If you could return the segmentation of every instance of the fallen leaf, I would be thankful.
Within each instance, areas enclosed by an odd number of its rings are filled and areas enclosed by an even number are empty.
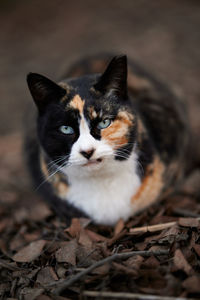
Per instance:
[[[80,232],[79,238],[78,242],[86,248],[91,249],[92,247],[92,241],[88,234],[87,234],[86,230],[82,229]]]
[[[58,278],[55,272],[52,267],[46,267],[42,269],[38,272],[37,279],[36,281],[43,286],[44,285],[46,285],[54,281],[58,280]]]
[[[138,255],[137,256],[133,256],[129,258],[125,261],[124,260],[124,264],[131,268],[136,269],[136,270],[140,269],[140,267],[142,263],[144,260],[144,258],[142,256]]]
[[[142,267],[148,268],[150,269],[154,269],[158,268],[158,267],[160,264],[158,260],[153,256],[151,256],[145,260],[146,261],[142,263]]]
[[[175,252],[174,259],[174,263],[178,270],[179,269],[184,270],[187,275],[191,274],[192,270],[192,268],[186,260],[181,250],[179,249],[178,248]]]
[[[29,233],[25,233],[23,236],[26,241],[27,242],[31,242],[37,240],[40,236],[41,233],[38,231],[37,232]]]
[[[85,231],[90,238],[93,242],[98,242],[102,241],[103,242],[108,240],[107,238],[95,232],[88,229],[85,229]]]
[[[66,228],[64,231],[64,232],[68,232],[69,233],[71,237],[78,237],[80,233],[82,226],[81,228],[80,220],[77,218],[73,218],[71,223],[70,227]]]
[[[199,293],[200,291],[200,278],[196,276],[192,276],[183,281],[182,285],[188,292],[193,293]]]
[[[33,300],[38,299],[36,298],[44,292],[44,289],[40,288],[32,288],[24,287],[20,292],[20,298],[24,299],[25,300]]]
[[[94,274],[104,275],[108,273],[110,269],[110,264],[106,263],[108,264],[105,264],[99,267],[94,269],[92,272]]]
[[[91,222],[91,219],[87,218],[79,218],[79,221],[82,228],[86,228]]]
[[[123,220],[121,219],[120,219],[115,226],[114,231],[114,236],[118,235],[124,228],[124,224],[125,225]]]
[[[12,251],[15,250],[17,250],[23,247],[26,243],[26,242],[23,237],[24,236],[22,236],[18,234],[10,241],[10,242],[9,246]]]
[[[193,247],[198,256],[200,257],[200,245],[199,244],[195,244],[194,246],[193,244]]]
[[[57,250],[55,255],[58,262],[62,262],[69,263],[72,265],[76,265],[76,251],[78,247],[78,245],[75,239],[68,242],[64,242],[60,249]]]
[[[19,250],[12,258],[14,261],[21,262],[30,262],[37,258],[41,253],[46,243],[46,241],[44,240],[39,240],[31,243],[27,246]]]
[[[116,262],[112,262],[112,265],[119,273],[131,275],[135,277],[139,274],[138,273],[136,269],[133,269],[121,264]]]

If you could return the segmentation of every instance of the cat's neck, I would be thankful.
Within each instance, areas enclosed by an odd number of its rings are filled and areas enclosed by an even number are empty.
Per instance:
[[[113,164],[106,164],[104,168],[98,172],[92,172],[86,176],[80,170],[78,176],[76,172],[68,171],[69,190],[66,196],[66,200],[82,211],[96,222],[98,223],[114,225],[120,218],[127,220],[132,214],[131,201],[131,197],[138,191],[141,181],[137,171],[137,156],[134,152],[126,161],[113,161]]]

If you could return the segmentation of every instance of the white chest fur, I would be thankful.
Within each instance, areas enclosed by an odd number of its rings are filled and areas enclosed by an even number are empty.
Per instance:
[[[131,198],[137,191],[141,183],[139,177],[136,172],[136,155],[133,154],[127,161],[116,161],[111,164],[105,164],[100,171],[92,172],[87,176],[81,174],[81,166],[79,172],[79,173],[71,171],[68,172],[68,177],[71,185],[69,191],[66,196],[66,200],[86,213],[94,222],[103,224],[114,225],[120,218],[127,220],[133,213],[131,205]]]

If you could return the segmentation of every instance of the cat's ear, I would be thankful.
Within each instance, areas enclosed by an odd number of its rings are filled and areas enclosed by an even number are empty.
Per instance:
[[[112,93],[117,95],[121,98],[126,99],[127,97],[127,59],[126,55],[120,55],[122,56],[117,56],[112,59],[104,73],[101,76],[99,80],[94,86],[95,90],[96,90],[104,94],[108,93]]]
[[[36,104],[41,113],[50,102],[56,102],[60,100],[66,93],[65,89],[64,89],[46,77],[36,73],[29,73],[27,76],[27,80],[28,86],[34,101]]]

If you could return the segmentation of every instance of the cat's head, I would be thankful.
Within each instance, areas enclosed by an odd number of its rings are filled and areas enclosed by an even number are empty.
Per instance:
[[[113,58],[105,71],[102,75],[95,74],[77,78],[69,79],[64,82],[57,84],[43,76],[35,73],[30,73],[27,78],[29,88],[34,101],[38,108],[38,133],[41,145],[50,158],[59,166],[66,166],[63,168],[77,168],[79,171],[84,169],[88,172],[99,170],[106,164],[127,160],[131,154],[136,141],[136,117],[127,93],[127,61],[126,56],[119,56]]]

